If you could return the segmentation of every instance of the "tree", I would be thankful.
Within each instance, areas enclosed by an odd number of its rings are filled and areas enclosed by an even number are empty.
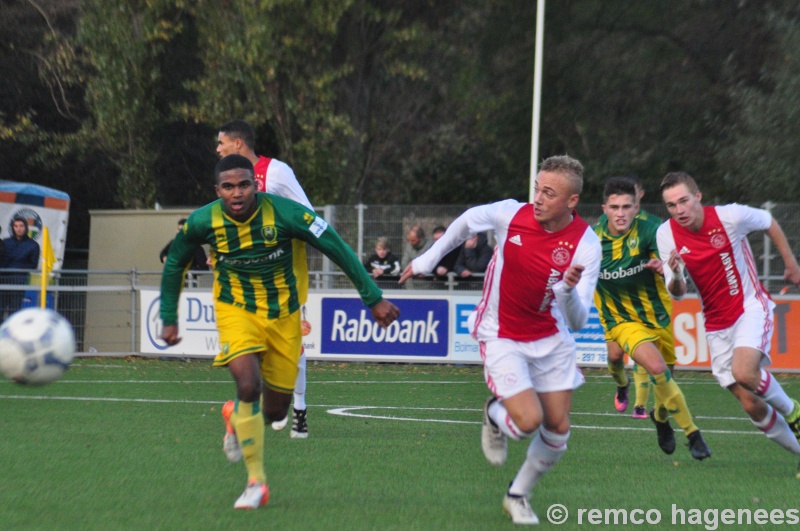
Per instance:
[[[739,110],[738,119],[732,126],[728,137],[731,142],[722,145],[716,160],[724,172],[724,182],[738,198],[740,202],[760,203],[767,200],[779,201],[800,196],[800,184],[796,178],[797,170],[800,165],[800,155],[797,148],[797,140],[800,136],[800,57],[796,54],[800,46],[800,20],[788,13],[772,12],[769,17],[769,27],[776,37],[778,50],[770,64],[764,70],[762,79],[756,84],[740,83],[731,88],[732,97]]]

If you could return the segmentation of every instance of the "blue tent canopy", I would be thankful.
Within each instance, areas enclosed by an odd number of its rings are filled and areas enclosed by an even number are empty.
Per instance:
[[[65,192],[40,185],[29,183],[24,183],[5,180],[0,180],[0,195],[6,202],[10,202],[37,206],[54,207],[58,208],[58,205],[70,201],[70,196]],[[13,200],[10,194],[13,194]],[[51,201],[54,199],[58,201]]]

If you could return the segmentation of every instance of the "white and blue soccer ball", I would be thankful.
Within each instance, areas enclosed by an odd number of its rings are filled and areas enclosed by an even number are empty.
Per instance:
[[[73,329],[65,318],[53,310],[38,308],[29,308],[18,311],[7,318],[0,326],[0,371],[6,378],[22,384],[41,385],[55,381],[66,371],[73,359],[76,348]]]

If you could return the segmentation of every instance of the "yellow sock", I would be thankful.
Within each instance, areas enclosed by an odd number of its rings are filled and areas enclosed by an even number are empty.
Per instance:
[[[639,364],[634,364],[633,374],[633,378],[635,385],[635,399],[634,406],[642,406],[646,408],[648,402],[650,387],[650,376],[644,368]]]
[[[265,429],[264,422],[260,407],[260,402],[248,403],[237,400],[234,412],[231,416],[231,423],[235,430],[242,452],[248,475],[248,481],[255,480],[266,483],[266,476],[264,468],[264,439]]]
[[[664,373],[650,378],[654,385],[654,393],[657,398],[666,408],[686,435],[698,429],[694,422],[686,404],[684,395],[673,379],[669,370]]]
[[[620,360],[617,362],[608,361],[608,368],[611,375],[618,387],[624,387],[628,385],[628,379],[625,373],[624,360]]]

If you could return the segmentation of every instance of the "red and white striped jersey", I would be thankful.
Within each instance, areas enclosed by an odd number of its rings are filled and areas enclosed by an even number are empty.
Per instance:
[[[663,261],[667,261],[672,250],[677,250],[684,262],[688,273],[698,290],[702,302],[706,331],[714,331],[729,328],[751,305],[770,312],[775,305],[758,278],[755,261],[746,235],[752,231],[769,229],[773,216],[767,211],[737,204],[722,206],[705,206],[703,223],[699,231],[692,232],[671,219],[662,224],[657,231],[657,243],[660,256]],[[666,285],[672,281],[673,273],[670,268],[664,267]]]
[[[454,220],[443,236],[425,253],[412,262],[414,274],[429,273],[443,256],[473,234],[489,230],[494,231],[497,242],[494,256],[486,271],[482,299],[476,310],[472,333],[478,339],[507,338],[519,341],[533,341],[559,333],[568,334],[568,327],[576,331],[586,324],[598,278],[601,256],[600,242],[593,230],[575,212],[570,224],[556,232],[548,232],[535,220],[532,204],[507,200],[472,208]],[[581,279],[573,290],[563,282],[564,272],[573,264],[585,266]]]
[[[254,167],[255,179],[257,186],[257,191],[270,193],[293,200],[313,210],[313,207],[290,166],[280,160],[276,159],[260,156]]]

